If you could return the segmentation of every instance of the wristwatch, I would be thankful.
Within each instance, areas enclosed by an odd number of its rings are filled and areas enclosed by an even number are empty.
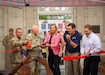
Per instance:
[[[91,52],[89,55],[91,56]]]
[[[68,41],[71,42],[70,38]]]

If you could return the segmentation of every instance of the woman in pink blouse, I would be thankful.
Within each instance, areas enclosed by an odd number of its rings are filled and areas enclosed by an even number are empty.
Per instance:
[[[63,53],[60,51],[60,33],[59,35],[58,30],[56,24],[51,24],[50,29],[50,30],[46,35],[44,42],[45,44],[46,42],[46,47],[47,45],[49,53],[48,60],[49,66],[53,74],[54,75],[62,75],[60,73],[59,62],[60,64],[60,59],[59,54]]]

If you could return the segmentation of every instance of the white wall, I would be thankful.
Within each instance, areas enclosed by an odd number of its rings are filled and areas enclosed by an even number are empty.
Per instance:
[[[38,20],[37,16],[38,16],[37,8],[33,7],[29,7],[25,8],[26,7],[21,8],[23,7],[18,8],[6,7],[0,7],[0,41],[1,42],[4,36],[7,35],[8,31],[8,28],[12,27],[12,28],[16,29],[17,27],[21,27],[23,30],[23,34],[26,35],[28,29],[30,29],[33,24],[38,24]],[[97,35],[101,36],[100,37],[102,41],[102,49],[105,49],[105,28],[104,30],[105,26],[105,7],[103,6],[94,6],[92,7],[73,7],[73,21],[77,26],[77,30],[82,33],[83,33],[83,31],[84,25],[88,24],[95,25],[100,25],[101,29],[101,33]],[[2,51],[4,48],[2,44],[0,42],[0,51],[1,51],[0,53],[0,70],[5,70],[5,66],[4,66],[5,64],[4,57],[5,59],[4,52],[2,52]]]
[[[74,23],[78,24],[77,25],[78,32],[79,31],[83,33],[83,29],[84,25],[88,24],[95,25],[100,25],[100,33],[98,35],[100,36],[102,43],[102,49],[105,49],[105,32],[104,34],[105,28],[105,20],[104,22],[105,18],[105,7],[103,6],[92,6],[88,7],[80,7],[74,8]]]
[[[5,70],[5,58],[4,60],[5,56],[5,55],[4,51],[3,53],[4,47],[2,44],[2,40],[4,36],[8,34],[8,29],[10,28],[14,28],[14,30],[19,27],[20,28],[24,29],[23,30],[23,36],[25,36],[26,35],[28,30],[32,28],[30,27],[34,24],[38,24],[37,21],[37,16],[36,18],[37,12],[37,8],[33,8],[31,7],[27,8],[23,7],[24,8],[19,8],[13,7],[15,8],[11,7],[1,7],[0,10],[0,52],[1,50],[0,55],[0,70]]]
[[[4,65],[5,67],[5,60],[4,62],[5,58],[4,60],[5,56],[5,53],[3,52],[4,48],[1,42],[2,42],[2,40],[4,35],[3,31],[4,33],[4,27],[3,23],[4,25],[3,18],[4,20],[3,13],[3,9],[4,8],[0,7],[0,70],[4,70],[5,69]]]

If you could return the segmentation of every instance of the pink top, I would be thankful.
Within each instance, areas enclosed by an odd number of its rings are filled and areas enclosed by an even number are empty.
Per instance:
[[[54,34],[51,41],[51,49],[52,49],[54,54],[57,55],[58,55],[58,54],[60,50],[60,34],[58,33],[56,34]],[[51,36],[49,32],[46,34],[46,36],[44,42],[45,43],[49,42]]]

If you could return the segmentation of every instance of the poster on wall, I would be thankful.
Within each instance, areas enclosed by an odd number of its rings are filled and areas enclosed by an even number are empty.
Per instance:
[[[63,23],[58,23],[58,29],[63,29]]]
[[[94,33],[100,33],[100,25],[92,25],[92,29]]]
[[[46,29],[46,24],[42,23],[44,24],[41,24],[41,29]]]
[[[48,24],[48,29],[50,29],[50,25],[52,24]]]

